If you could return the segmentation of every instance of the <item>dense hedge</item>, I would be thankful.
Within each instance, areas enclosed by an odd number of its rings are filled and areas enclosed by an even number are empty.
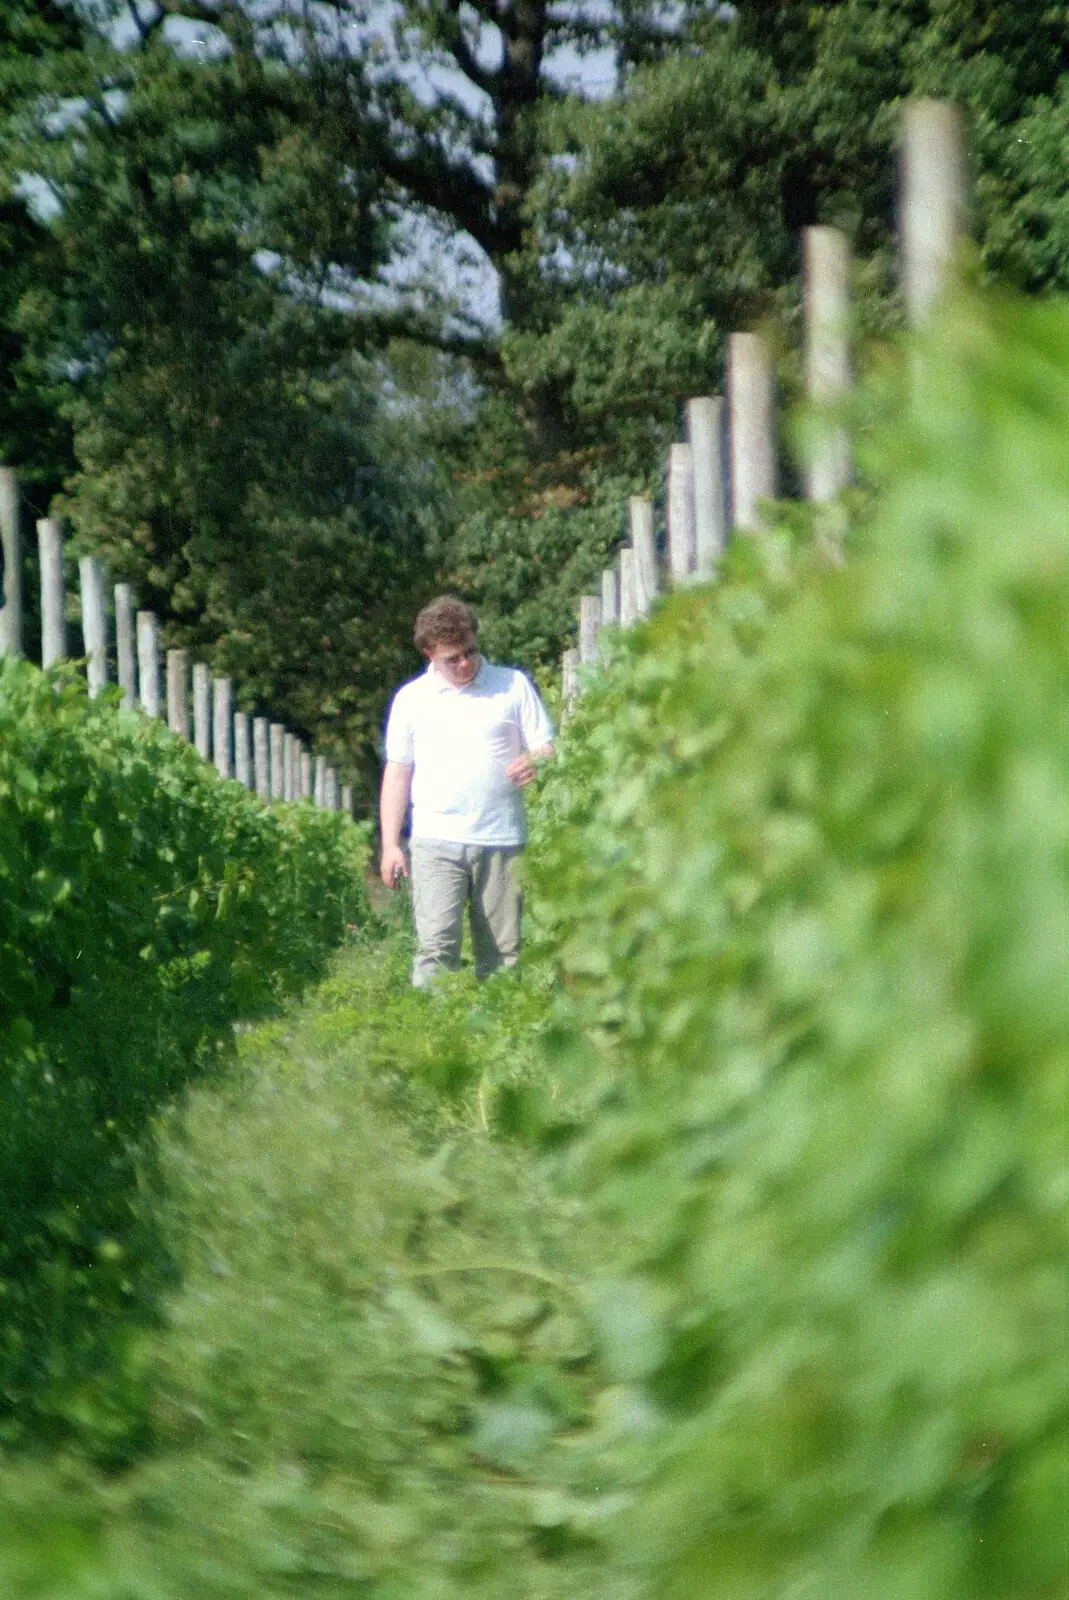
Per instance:
[[[366,838],[344,818],[305,807],[267,810],[235,783],[224,783],[162,725],[106,701],[90,704],[73,673],[46,674],[9,658],[0,665],[0,1309],[0,1393],[11,1407],[42,1386],[42,1361],[62,1383],[75,1344],[98,1337],[92,1317],[80,1332],[80,1316],[104,1295],[129,1296],[110,1236],[128,1229],[129,1184],[145,1119],[158,1104],[229,1045],[235,1021],[258,1014],[317,975],[349,924],[363,920]]]
[[[643,1400],[638,1496],[618,1528],[618,1543],[672,1600],[997,1600],[1055,1600],[1069,1584],[1069,638],[1069,314],[1063,305],[964,301],[912,357],[907,410],[861,432],[876,500],[859,518],[842,568],[820,563],[784,529],[736,545],[720,586],[671,598],[584,702],[543,802],[533,863],[544,938],[558,943],[569,997],[553,1059],[587,1097],[587,1110],[562,1127],[585,1192],[616,1223],[619,1251],[605,1313],[607,1378],[632,1385]]]

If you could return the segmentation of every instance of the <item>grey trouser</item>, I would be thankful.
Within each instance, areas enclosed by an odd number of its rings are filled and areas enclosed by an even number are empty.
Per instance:
[[[477,978],[483,979],[501,966],[514,967],[519,957],[522,898],[515,864],[522,846],[490,847],[414,838],[411,843],[411,883],[417,946],[412,979],[414,986],[426,987],[439,972],[459,970],[464,908],[468,904]]]

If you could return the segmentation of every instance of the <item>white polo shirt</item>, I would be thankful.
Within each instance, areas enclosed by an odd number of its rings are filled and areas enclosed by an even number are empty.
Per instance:
[[[421,676],[400,687],[390,707],[385,736],[386,761],[413,765],[411,837],[494,847],[521,845],[527,841],[526,817],[522,790],[506,776],[506,767],[521,753],[551,743],[554,731],[534,685],[521,671],[483,662],[470,685],[450,686],[431,664]]]

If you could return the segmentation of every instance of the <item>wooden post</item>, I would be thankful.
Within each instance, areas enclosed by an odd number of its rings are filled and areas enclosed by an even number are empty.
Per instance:
[[[0,653],[20,657],[23,652],[22,601],[22,564],[20,501],[17,473],[9,467],[0,467],[0,544],[3,554],[3,579],[4,603],[0,610]]]
[[[805,386],[808,399],[818,405],[833,405],[848,393],[851,381],[848,329],[850,252],[846,235],[831,227],[811,227],[804,229]],[[806,498],[821,503],[835,499],[851,480],[850,442],[841,423],[832,423],[806,466]]]
[[[720,396],[707,396],[690,399],[686,408],[688,437],[692,452],[695,534],[695,574],[700,582],[715,576],[726,545],[726,502],[723,459],[724,403]]]
[[[90,697],[95,698],[108,682],[107,655],[107,620],[104,578],[100,562],[93,556],[82,556],[79,562],[82,618],[83,647],[87,660],[87,680]]]
[[[696,559],[695,512],[693,462],[690,444],[674,443],[669,446],[669,460],[667,490],[667,525],[670,575],[673,583],[678,586],[684,584],[695,570]]]
[[[569,648],[562,653],[562,692],[565,714],[570,711],[579,692],[579,675],[580,653],[577,648]]]
[[[326,770],[324,788],[324,803],[326,809],[334,811],[339,810],[339,790],[337,772],[332,766],[328,766]]]
[[[206,761],[211,760],[211,717],[212,713],[211,700],[212,695],[210,667],[203,663],[195,663],[193,669],[194,744],[199,755]]]
[[[271,796],[268,719],[262,716],[254,719],[253,732],[255,789],[258,797],[264,802],[268,802]]]
[[[326,758],[320,754],[314,757],[314,779],[313,794],[314,802],[317,807],[324,807],[326,803],[326,771],[327,767]]]
[[[213,684],[212,750],[215,768],[221,778],[228,779],[233,775],[232,748],[231,744],[233,727],[233,703],[232,682],[229,677],[215,677]]]
[[[63,570],[62,529],[58,519],[46,518],[37,522],[39,549],[42,633],[42,667],[47,668],[66,658],[67,651]]]
[[[313,791],[312,768],[312,757],[302,744],[300,752],[300,799],[305,800],[311,800]]]
[[[635,562],[636,612],[642,616],[648,615],[659,589],[658,568],[652,503],[647,497],[631,496],[628,503],[630,536]]]
[[[619,590],[617,573],[614,568],[603,569],[601,577],[602,627],[614,625],[619,621]]]
[[[351,785],[343,785],[341,791],[341,810],[348,816],[352,817],[353,813],[353,789]]]
[[[634,550],[630,547],[625,547],[620,551],[619,562],[620,617],[620,627],[630,627],[639,617],[636,567]]]
[[[297,762],[296,747],[297,742],[295,736],[287,730],[283,738],[283,757],[284,771],[283,776],[284,798],[287,803],[292,803],[298,798],[295,771]]]
[[[134,613],[132,589],[128,583],[118,583],[114,589],[117,654],[117,673],[118,683],[122,691],[122,708],[132,709],[135,704],[137,692],[137,676]]]
[[[269,728],[270,772],[270,799],[275,802],[284,800],[285,790],[284,740],[285,730],[281,723],[270,723]]]
[[[190,725],[188,695],[189,675],[189,655],[186,649],[175,648],[167,650],[166,661],[167,726],[177,736],[188,742],[190,735]]]
[[[735,333],[728,337],[728,355],[732,525],[738,529],[754,531],[760,528],[759,500],[775,498],[777,491],[776,435],[775,428],[775,383],[771,359],[763,341],[757,334]]]
[[[965,231],[968,195],[966,150],[962,119],[958,108],[948,103],[925,98],[906,103],[903,115],[900,172],[900,206],[899,215],[902,285],[909,326],[919,327],[948,288]]]
[[[140,708],[149,716],[159,717],[161,706],[158,633],[157,617],[149,611],[138,611],[136,619],[139,695]]]
[[[253,788],[252,765],[252,756],[249,718],[244,712],[236,711],[233,718],[234,762],[236,780],[248,790]]]
[[[598,660],[598,634],[600,630],[602,613],[601,600],[599,596],[583,595],[580,601],[579,647],[581,663],[592,664]]]

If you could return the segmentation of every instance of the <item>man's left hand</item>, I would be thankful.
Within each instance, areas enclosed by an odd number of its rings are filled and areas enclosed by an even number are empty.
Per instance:
[[[535,763],[530,754],[524,753],[513,760],[506,768],[506,775],[512,783],[520,787],[530,784],[536,776],[537,769]]]

